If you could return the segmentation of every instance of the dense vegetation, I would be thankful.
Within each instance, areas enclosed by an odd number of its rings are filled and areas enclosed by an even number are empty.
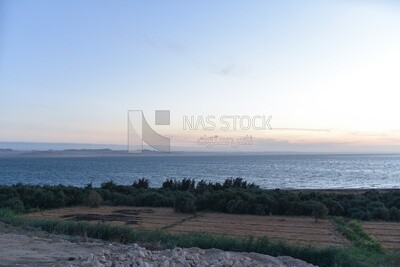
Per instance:
[[[0,186],[0,207],[13,209],[18,212],[33,211],[39,209],[44,209],[83,205],[96,206],[100,204],[137,206],[172,207],[178,212],[214,211],[238,214],[313,216],[317,219],[327,215],[344,217],[362,220],[400,221],[400,190],[393,190],[385,191],[373,190],[362,193],[353,193],[320,191],[266,190],[260,188],[237,177],[236,179],[228,179],[223,183],[216,183],[201,181],[197,183],[193,180],[185,179],[180,181],[174,180],[166,180],[160,188],[149,188],[149,182],[145,179],[134,181],[132,185],[118,185],[111,181],[102,184],[99,188],[95,188],[90,184],[84,188],[60,185],[56,186],[45,186],[17,184],[12,186]]]
[[[0,186],[0,209],[0,221],[14,225],[35,227],[50,232],[85,236],[127,243],[135,242],[160,245],[164,247],[180,246],[185,247],[218,248],[226,250],[256,252],[277,256],[286,255],[301,259],[322,266],[399,266],[400,258],[398,254],[387,252],[380,243],[366,233],[357,219],[370,220],[400,221],[400,190],[389,190],[385,191],[373,190],[362,193],[341,191],[337,192],[301,190],[266,190],[240,179],[228,179],[223,183],[214,183],[203,181],[197,183],[193,180],[187,179],[179,181],[166,179],[161,188],[150,188],[148,179],[135,180],[131,185],[118,185],[111,181],[107,182],[96,188],[90,184],[83,188],[70,186],[45,186],[17,184],[12,186]],[[314,216],[316,220],[331,215],[338,231],[351,241],[352,245],[346,248],[321,248],[296,246],[282,242],[274,242],[266,238],[236,238],[198,233],[182,234],[175,234],[154,230],[135,230],[129,227],[111,226],[103,223],[93,224],[71,221],[34,219],[15,215],[15,214],[45,209],[83,205],[94,207],[102,204],[111,205],[173,207],[176,212],[192,213],[205,210],[241,214],[280,215],[291,215]],[[12,209],[12,213],[5,209]]]
[[[0,209],[0,221],[16,226],[23,227],[31,227],[54,233],[85,236],[100,239],[125,243],[130,243],[155,244],[160,248],[184,247],[217,248],[230,251],[254,252],[277,256],[285,255],[294,257],[322,267],[339,266],[344,267],[395,266],[399,266],[400,262],[400,258],[397,254],[365,249],[365,247],[331,248],[318,248],[309,246],[305,247],[293,245],[283,242],[276,242],[272,241],[266,237],[260,238],[236,238],[219,235],[213,235],[202,233],[188,233],[174,234],[158,230],[136,230],[128,227],[120,226],[113,226],[102,223],[93,224],[82,222],[28,218],[15,215],[9,211]]]

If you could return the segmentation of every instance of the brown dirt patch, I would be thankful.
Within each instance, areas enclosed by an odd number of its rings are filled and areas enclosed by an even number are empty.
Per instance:
[[[166,208],[147,208],[102,206],[98,208],[81,207],[77,207],[57,209],[38,212],[26,215],[30,217],[54,219],[54,218],[67,219],[79,221],[98,222],[104,222],[116,225],[128,225],[133,228],[152,229],[163,229],[180,222],[186,218],[190,218],[192,215],[176,214],[172,209]]]

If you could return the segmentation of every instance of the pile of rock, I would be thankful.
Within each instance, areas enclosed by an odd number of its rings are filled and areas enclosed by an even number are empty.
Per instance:
[[[79,259],[69,262],[65,262],[63,266],[86,266],[109,267],[122,267],[135,266],[146,267],[199,266],[218,266],[223,267],[230,266],[234,267],[253,266],[268,266],[273,267],[296,266],[300,267],[313,266],[302,261],[294,259],[290,257],[275,257],[254,253],[240,253],[226,252],[215,249],[211,249],[205,250],[197,248],[184,249],[180,248],[169,249],[161,251],[150,251],[135,244],[122,252],[117,252],[113,250],[103,250],[94,254],[90,253],[88,257],[79,257]]]
[[[61,267],[84,266],[107,267],[146,266],[150,267],[189,266],[258,266],[281,267],[287,266],[306,267],[311,267],[312,265],[300,260],[294,259],[290,257],[273,257],[266,255],[254,253],[228,252],[216,249],[184,248],[178,248],[162,250],[149,250],[136,244],[128,245],[117,243],[111,243],[100,240],[92,239],[88,240],[80,237],[62,236],[39,231],[30,231],[17,228],[6,229],[2,232],[0,226],[0,266],[35,266],[39,267],[54,266]]]

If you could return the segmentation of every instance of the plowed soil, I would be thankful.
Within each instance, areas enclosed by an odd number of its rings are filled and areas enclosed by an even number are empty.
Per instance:
[[[58,218],[72,220],[94,222],[103,222],[118,225],[126,225],[133,228],[150,229],[164,229],[167,231],[175,233],[188,232],[200,232],[242,237],[249,236],[259,237],[266,236],[272,239],[286,241],[291,243],[324,247],[329,246],[349,246],[349,241],[339,234],[335,229],[334,225],[328,220],[322,220],[315,222],[313,218],[303,217],[269,216],[241,215],[234,215],[219,213],[198,213],[196,216],[176,213],[170,208],[149,208],[115,207],[104,206],[99,208],[76,207],[72,208],[65,208],[34,213],[26,215],[30,217],[43,218]]]
[[[363,222],[363,226],[367,233],[369,234],[377,240],[386,248],[390,250],[400,250],[400,223],[388,222]]]

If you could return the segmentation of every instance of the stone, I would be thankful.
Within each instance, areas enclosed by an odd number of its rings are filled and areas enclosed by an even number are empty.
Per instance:
[[[121,261],[125,261],[126,258],[124,254],[120,254],[118,257],[118,260]]]
[[[169,261],[167,260],[165,260],[161,262],[160,267],[169,267]]]
[[[80,266],[83,267],[91,267],[92,266],[92,262],[90,261],[85,261],[81,262]]]
[[[138,254],[139,257],[142,258],[146,258],[146,255],[145,254],[141,249]]]
[[[239,261],[235,261],[232,266],[233,267],[243,267],[243,264]]]
[[[107,262],[107,260],[105,256],[103,256],[105,255],[101,256],[97,259],[101,262],[99,263],[103,263],[103,264]]]

